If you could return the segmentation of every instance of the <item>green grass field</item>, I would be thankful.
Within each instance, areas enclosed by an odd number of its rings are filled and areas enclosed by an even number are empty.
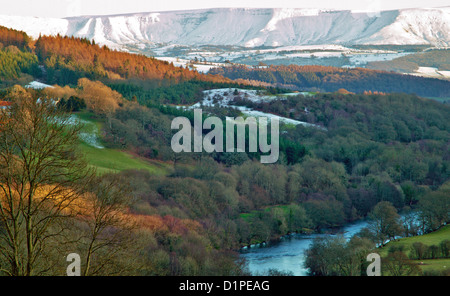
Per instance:
[[[168,175],[172,170],[172,165],[170,164],[154,160],[147,159],[133,155],[128,152],[115,149],[103,148],[99,148],[86,141],[81,138],[80,141],[80,149],[89,164],[96,169],[98,174],[101,174],[109,172],[118,172],[130,169],[141,169],[146,170],[155,175]],[[101,130],[103,124],[101,120],[97,119],[93,114],[86,112],[81,112],[76,114],[76,117],[84,121],[84,125],[82,132],[94,135],[94,138],[97,138],[95,142],[103,146],[97,132]]]
[[[141,169],[146,170],[155,175],[166,175],[171,171],[171,167],[169,164],[153,160],[149,160],[134,156],[124,151],[106,148],[100,149],[90,146],[84,142],[80,144],[81,149],[89,164],[93,167],[97,169],[98,174],[102,174],[108,172],[118,172],[130,169]]]
[[[389,248],[393,246],[398,247],[403,245],[404,251],[408,256],[412,244],[416,242],[420,242],[428,246],[435,245],[439,245],[440,242],[450,239],[450,225],[447,225],[434,232],[427,234],[419,236],[405,238],[399,239],[395,241],[390,242],[383,247],[377,250],[381,257],[387,256]],[[445,259],[436,259],[418,260],[414,260],[419,266],[423,272],[427,271],[436,270],[441,271],[450,269],[450,258]]]
[[[432,271],[440,271],[440,272],[444,271],[448,271],[450,268],[450,259],[429,259],[427,260],[415,260],[415,262],[420,265],[419,266],[423,272]]]
[[[432,245],[438,245],[441,241],[450,239],[450,225],[448,225],[443,227],[438,230],[431,233],[419,236],[410,237],[398,239],[398,240],[387,243],[383,248],[379,249],[379,255],[383,256],[387,255],[388,251],[391,246],[403,246],[405,251],[408,256],[409,254],[409,250],[414,242],[421,242],[429,246]]]

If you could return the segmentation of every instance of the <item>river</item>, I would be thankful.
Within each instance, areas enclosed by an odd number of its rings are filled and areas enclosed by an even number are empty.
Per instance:
[[[265,272],[270,269],[275,269],[279,271],[290,272],[295,276],[307,276],[307,269],[302,266],[305,260],[305,250],[309,248],[314,238],[321,236],[332,236],[338,234],[321,234],[299,235],[301,234],[282,238],[279,242],[273,243],[269,246],[261,247],[254,247],[241,251],[241,257],[246,259],[248,269],[254,276]],[[363,220],[348,225],[342,228],[340,232],[345,238],[349,239],[363,228],[367,226],[368,222]]]

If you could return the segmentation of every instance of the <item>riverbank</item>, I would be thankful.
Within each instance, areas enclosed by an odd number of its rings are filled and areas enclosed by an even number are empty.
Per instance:
[[[445,225],[430,233],[397,239],[388,243],[384,246],[377,249],[377,253],[379,253],[382,258],[386,257],[391,249],[402,250],[409,258],[413,258],[416,256],[412,252],[414,243],[421,243],[421,249],[422,249],[424,258],[414,260],[412,261],[419,266],[423,273],[433,273],[440,272],[446,274],[450,273],[450,258],[446,258],[440,253],[441,243],[447,240],[450,246],[450,225]],[[434,254],[431,254],[431,250],[430,247],[434,248]],[[427,258],[429,257],[436,257],[434,258]],[[446,249],[448,246],[444,246]]]
[[[267,273],[270,270],[275,270],[295,276],[308,276],[308,271],[303,265],[305,261],[305,252],[310,246],[315,238],[330,236],[341,234],[348,240],[355,234],[368,225],[368,220],[359,220],[336,229],[331,233],[294,234],[287,236],[283,236],[278,241],[268,244],[262,246],[256,245],[252,248],[240,249],[240,257],[246,260],[247,266],[251,274],[255,275]]]
[[[253,248],[266,247],[270,247],[279,243],[286,240],[298,238],[306,238],[312,235],[318,235],[316,236],[325,235],[330,235],[343,234],[347,231],[349,231],[345,229],[352,229],[355,225],[359,225],[360,223],[364,223],[364,225],[367,225],[367,219],[361,219],[345,224],[345,225],[333,228],[324,228],[319,231],[315,231],[312,229],[303,229],[302,231],[298,231],[288,232],[287,234],[279,236],[274,236],[267,241],[256,242],[256,243],[245,245],[240,247],[239,251],[244,251]],[[355,235],[358,232],[354,232]],[[358,227],[358,231],[360,230]]]

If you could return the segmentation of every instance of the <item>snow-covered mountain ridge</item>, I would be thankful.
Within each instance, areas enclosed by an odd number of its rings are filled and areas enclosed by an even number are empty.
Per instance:
[[[442,8],[424,8],[384,11],[373,13],[345,11],[328,11],[309,9],[259,9],[229,8],[158,12],[105,16],[84,16],[61,19],[9,16],[0,16],[0,25],[24,31],[36,39],[40,34],[53,36],[57,34],[94,39],[96,43],[116,48],[131,44],[138,45],[142,48],[174,44],[191,46],[208,45],[225,46],[229,45],[250,47],[267,46],[281,46],[331,44],[396,44],[400,45],[419,44],[428,44],[436,46],[450,46],[450,7]]]

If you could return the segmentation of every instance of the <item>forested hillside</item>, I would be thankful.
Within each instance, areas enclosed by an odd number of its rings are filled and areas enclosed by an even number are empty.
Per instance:
[[[33,40],[23,32],[0,27],[0,48],[4,57],[0,75],[5,79],[17,79],[20,72],[28,73],[51,84],[76,84],[79,78],[85,77],[90,79],[111,80],[137,79],[144,80],[156,86],[171,85],[185,81],[194,80],[214,82],[230,82],[230,80],[219,76],[201,74],[192,70],[176,67],[172,64],[142,55],[132,54],[109,49],[105,46],[101,47],[97,45],[92,41],[85,39],[56,36],[40,36],[37,40]],[[37,69],[37,65],[42,65],[43,69]]]
[[[433,67],[439,70],[444,71],[450,71],[450,49],[441,49],[439,50],[432,50],[413,54],[397,58],[389,62],[385,61],[381,62],[372,62],[368,63],[367,67],[371,69],[380,70],[400,72],[404,73],[405,72],[412,73],[420,67]]]
[[[426,78],[387,72],[359,68],[351,69],[321,66],[303,66],[291,65],[287,66],[279,65],[272,65],[265,68],[253,68],[242,66],[225,67],[213,69],[209,73],[222,75],[231,79],[242,79],[257,80],[282,86],[297,90],[312,90],[326,92],[332,92],[344,88],[351,92],[362,93],[365,91],[394,92],[401,92],[428,97],[450,97],[450,82],[436,79]]]
[[[2,47],[6,47],[10,45],[13,45],[17,47],[22,50],[27,49],[29,49],[32,39],[24,32],[0,26],[0,42],[2,45]]]
[[[47,80],[51,83],[69,84],[82,77],[94,79],[110,78],[111,79],[121,79],[136,78],[154,81],[161,83],[171,84],[189,80],[199,80],[220,82],[224,82],[229,80],[219,77],[215,77],[211,75],[204,75],[194,71],[177,67],[164,61],[160,61],[150,57],[111,50],[105,46],[101,47],[86,39],[71,38],[58,36],[54,37],[42,36],[36,41],[35,48],[35,52],[39,59],[47,68]]]
[[[41,37],[35,42],[23,42],[23,33],[13,31],[5,40],[6,47],[0,51],[8,62],[0,64],[2,79],[15,84],[22,75],[55,84],[51,89],[27,89],[17,85],[1,88],[2,100],[11,102],[11,108],[0,112],[0,200],[11,210],[0,212],[0,248],[0,273],[18,275],[59,274],[67,268],[60,255],[75,250],[83,256],[83,272],[87,275],[242,275],[247,273],[236,252],[240,247],[273,240],[292,232],[306,233],[326,231],[369,216],[380,203],[389,205],[399,211],[407,207],[427,209],[427,214],[422,217],[424,231],[429,232],[450,221],[448,196],[438,190],[450,179],[450,107],[409,93],[423,91],[435,96],[448,94],[449,89],[444,81],[428,80],[378,71],[324,67],[272,66],[266,69],[231,67],[215,71],[228,77],[205,75],[147,57],[113,51],[86,40],[61,37]],[[201,101],[204,89],[232,87],[235,104],[314,124],[310,126],[280,125],[280,158],[275,164],[260,164],[260,153],[248,152],[222,153],[173,153],[171,121],[179,115],[193,121],[193,111],[172,104],[190,104]],[[163,173],[155,174],[148,170],[120,169],[98,172],[79,149],[87,145],[80,136],[82,125],[73,124],[72,116],[81,116],[97,127],[99,140],[105,149],[161,164],[166,168]],[[348,91],[296,94],[264,101],[250,101],[236,89],[239,85],[230,80],[238,77],[303,88]],[[222,118],[241,115],[238,109],[212,106],[204,111]],[[259,87],[259,92],[269,95],[287,90]],[[36,235],[35,245],[25,244],[27,236]],[[19,227],[15,235],[7,235],[16,223]],[[29,215],[28,204],[35,206],[35,215]],[[99,154],[105,152],[102,148],[90,146]],[[48,218],[48,224],[33,224]],[[19,208],[14,207],[17,198],[21,201]]]

